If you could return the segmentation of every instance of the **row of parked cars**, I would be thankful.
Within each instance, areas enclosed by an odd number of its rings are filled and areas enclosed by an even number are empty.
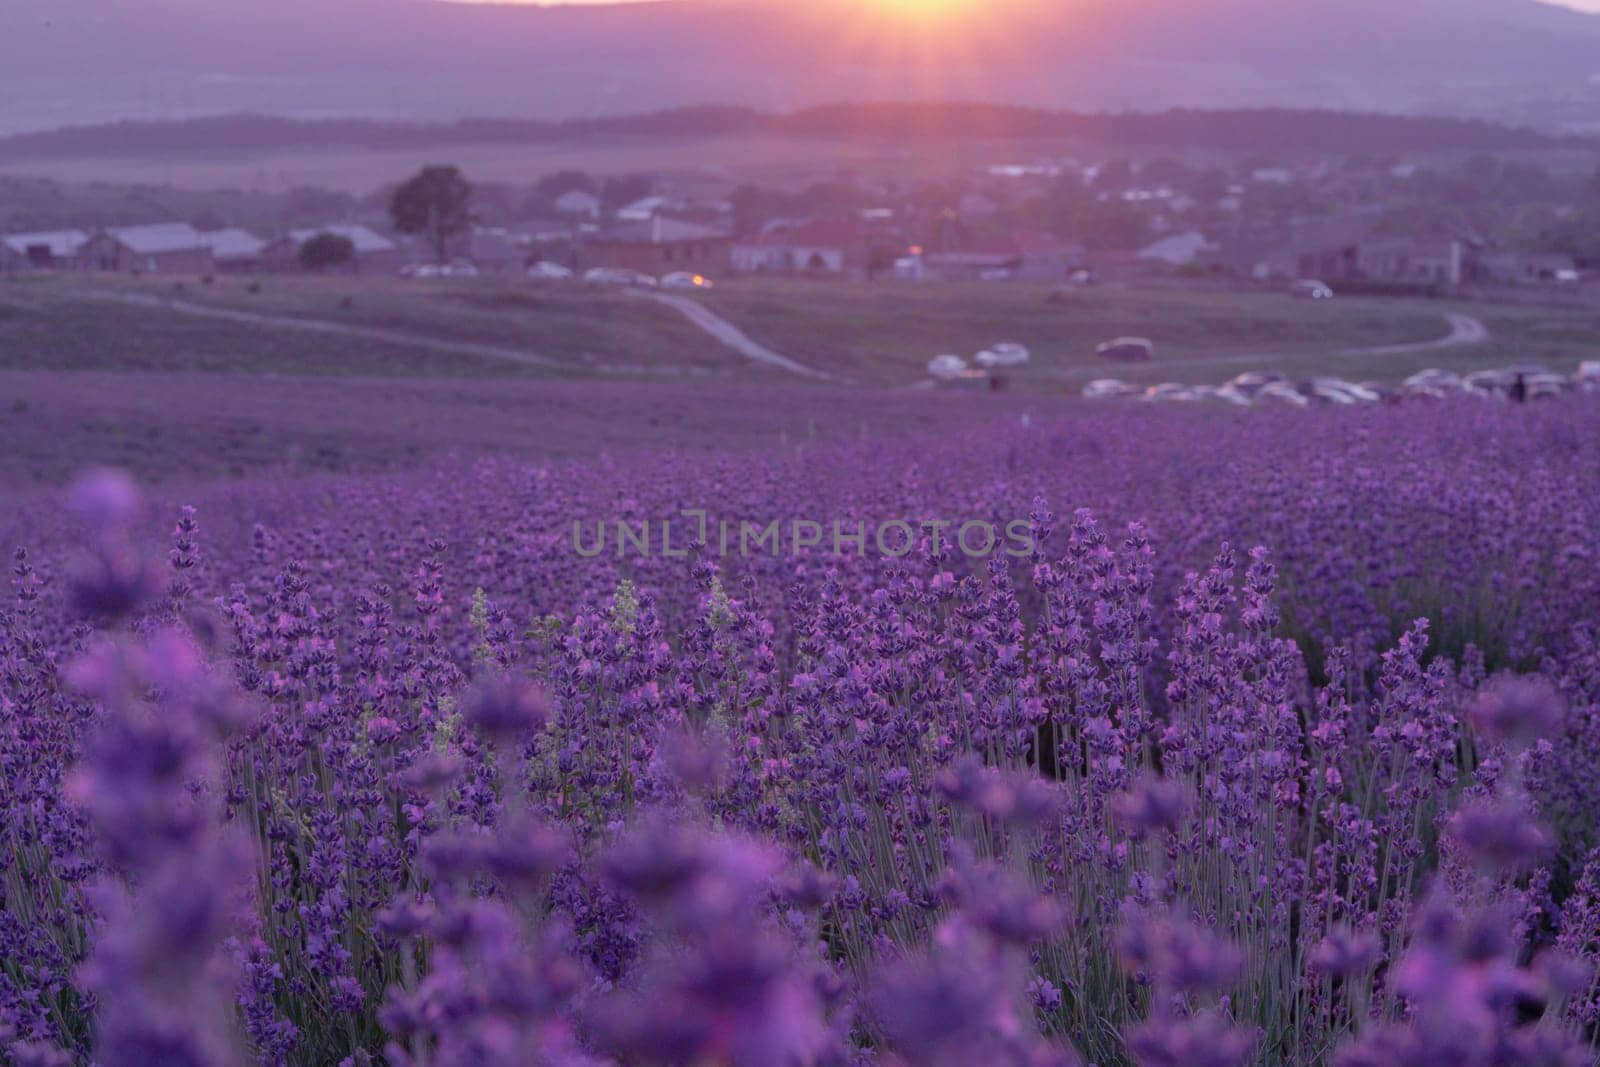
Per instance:
[[[673,272],[659,278],[641,272],[619,268],[597,267],[584,272],[581,276],[566,266],[550,261],[540,261],[527,268],[526,277],[535,282],[560,282],[580,280],[586,284],[611,287],[690,290],[713,288],[713,282],[701,275],[686,271]],[[480,276],[480,270],[472,262],[462,260],[447,264],[409,264],[399,271],[401,277],[417,279],[475,278]]]
[[[1470,395],[1493,399],[1542,399],[1573,391],[1600,392],[1600,360],[1583,363],[1571,378],[1535,363],[1461,375],[1441,369],[1429,369],[1414,374],[1397,385],[1372,381],[1354,382],[1334,377],[1316,377],[1299,381],[1273,372],[1246,372],[1219,386],[1164,383],[1146,387],[1116,379],[1097,379],[1084,387],[1083,396],[1091,400],[1133,399],[1151,402],[1192,403],[1214,401],[1245,407],[1278,404],[1302,408],[1317,404],[1351,405],[1399,401],[1408,398],[1442,398],[1454,395]]]
[[[702,290],[713,288],[713,282],[700,274],[687,271],[672,272],[658,278],[645,273],[623,268],[597,267],[582,273],[581,280],[586,284],[600,286],[652,289]],[[562,265],[549,261],[541,261],[528,268],[527,275],[533,281],[555,282],[579,280],[576,272]]]

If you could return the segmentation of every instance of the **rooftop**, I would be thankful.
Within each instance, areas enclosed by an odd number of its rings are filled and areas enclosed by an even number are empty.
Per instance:
[[[727,240],[731,236],[726,232],[698,224],[658,216],[650,220],[615,226],[595,236],[592,241],[597,244],[659,244],[683,242]]]
[[[216,259],[220,261],[252,259],[259,255],[267,243],[247,230],[235,228],[225,229],[200,233],[200,240],[211,249]]]
[[[112,227],[105,232],[135,254],[149,255],[170,252],[199,250],[207,247],[199,232],[187,223],[165,223],[142,226]]]
[[[88,239],[88,235],[80,230],[58,230],[4,235],[0,241],[19,255],[27,255],[31,248],[43,247],[49,249],[49,255],[54,258],[66,258],[75,254]]]
[[[814,247],[833,248],[851,245],[859,240],[857,228],[853,223],[834,221],[816,221],[774,228],[754,238],[751,243],[771,247]]]

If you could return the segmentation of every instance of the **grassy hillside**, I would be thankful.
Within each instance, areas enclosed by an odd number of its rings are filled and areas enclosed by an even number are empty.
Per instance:
[[[227,371],[352,375],[512,376],[591,375],[673,378],[730,375],[762,377],[669,310],[625,294],[574,286],[535,288],[525,284],[406,282],[395,279],[268,277],[260,279],[220,278],[213,282],[61,277],[0,283],[0,369]],[[173,303],[272,319],[290,319],[395,335],[379,338],[291,328],[286,324],[203,317],[171,307]],[[492,346],[529,357],[527,362],[449,348]]]
[[[1429,365],[1468,370],[1534,359],[1564,370],[1600,355],[1600,311],[1346,297],[1325,303],[1296,300],[1283,293],[1094,288],[1054,298],[1047,286],[731,281],[697,298],[761,343],[845,381],[864,386],[908,386],[924,378],[927,360],[945,351],[968,357],[999,341],[1021,342],[1034,352],[1031,365],[1011,375],[1017,388],[1061,393],[1106,374],[1142,381],[1219,382],[1250,368],[1395,380]],[[798,379],[743,359],[666,308],[631,293],[572,285],[535,286],[519,280],[407,281],[391,278],[220,277],[214,281],[65,277],[0,281],[0,369],[249,372],[324,376],[575,377],[803,384]],[[1449,332],[1448,313],[1471,314],[1491,330],[1491,342],[1466,347],[1399,353],[1361,350],[1434,341]],[[1149,365],[1107,365],[1094,356],[1095,345],[1119,334],[1152,338],[1158,359]]]
[[[762,282],[724,286],[705,297],[707,303],[765,343],[815,365],[871,381],[908,383],[922,376],[928,359],[945,351],[967,357],[999,341],[1018,341],[1033,350],[1033,363],[1015,377],[1032,385],[1111,372],[1093,354],[1098,343],[1123,334],[1148,337],[1156,342],[1159,361],[1146,368],[1111,368],[1121,374],[1163,379],[1190,361],[1256,355],[1266,358],[1325,354],[1336,348],[1429,340],[1446,329],[1435,309],[1387,302],[1348,301],[1314,304],[1276,295],[1139,291],[1103,288],[1074,292],[1052,303],[1049,287],[1009,285],[851,285]]]

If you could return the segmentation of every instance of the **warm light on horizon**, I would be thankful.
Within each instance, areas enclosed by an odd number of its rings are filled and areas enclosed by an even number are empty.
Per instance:
[[[954,10],[977,8],[982,0],[862,0],[862,6],[895,9],[908,14],[947,14]],[[509,4],[524,6],[594,6],[633,3],[668,3],[676,0],[441,0],[439,2]],[[1600,0],[1541,0],[1546,3],[1588,13],[1600,14]]]

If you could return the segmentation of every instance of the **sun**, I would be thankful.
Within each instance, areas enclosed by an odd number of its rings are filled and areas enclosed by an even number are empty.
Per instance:
[[[820,19],[817,32],[825,35],[825,50],[835,68],[848,73],[857,91],[882,99],[982,99],[991,95],[990,72],[1011,56],[1024,54],[1029,46],[1029,28],[1038,21],[1026,16],[1044,5],[1059,5],[1063,0],[816,0],[813,10]]]
[[[869,9],[875,8],[883,14],[901,20],[931,24],[946,23],[974,13],[979,5],[979,0],[869,0],[863,6]]]

